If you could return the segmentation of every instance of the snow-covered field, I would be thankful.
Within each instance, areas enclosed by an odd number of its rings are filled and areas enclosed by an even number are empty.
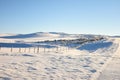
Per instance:
[[[97,79],[98,80],[120,80],[120,46],[119,46],[116,51],[115,53],[114,51],[114,55],[110,58],[105,67],[104,69],[103,67],[103,71],[102,69],[101,73]],[[120,38],[116,38],[116,43],[120,45]]]
[[[24,49],[26,48],[21,48],[21,50],[19,53],[19,48],[12,48],[14,51],[11,52],[11,48],[7,47],[9,48],[3,47],[5,48],[0,48],[0,80],[97,80],[98,78],[106,67],[108,63],[109,63],[119,47],[119,43],[118,38],[116,41],[116,38],[106,38],[108,39],[90,42],[80,45],[76,47],[72,47],[68,48],[68,46],[61,46],[63,47],[59,50],[58,50],[55,48],[54,47],[49,49],[46,51],[44,51],[44,48],[41,48],[39,52],[35,51],[33,47],[30,52],[29,49],[29,47],[25,52]],[[6,42],[20,40],[21,42],[21,39],[17,38],[18,39],[12,39],[16,37],[16,36],[13,37],[8,39],[8,37],[2,37],[1,39],[2,41],[0,42]],[[24,44],[26,41],[30,42],[30,41],[34,42],[35,36],[34,39],[29,38],[25,39],[22,38],[22,41],[24,40]],[[63,37],[59,37],[58,36],[58,35],[53,34],[55,40],[59,38],[59,39],[63,39]],[[72,38],[70,35],[69,38],[70,39],[77,38],[72,36]],[[49,40],[49,38],[45,38],[45,40]],[[47,36],[52,36],[47,33]],[[64,37],[64,38],[68,39],[65,36]],[[44,40],[44,38],[40,38],[43,40]],[[56,38],[55,38],[56,36],[58,37]]]

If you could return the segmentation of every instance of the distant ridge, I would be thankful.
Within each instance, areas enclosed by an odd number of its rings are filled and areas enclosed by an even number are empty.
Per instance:
[[[120,36],[114,36],[112,37],[120,38]]]
[[[2,34],[2,36],[0,33],[0,38],[11,39],[19,39],[32,38],[46,38],[44,37],[51,38],[63,38],[67,37],[76,38],[93,38],[98,36],[102,36],[101,35],[97,35],[87,34],[69,34],[61,32],[35,32],[37,33],[23,34],[13,34],[15,35],[5,34],[6,35]]]
[[[12,39],[23,38],[29,38],[42,37],[59,37],[64,36],[69,34],[64,33],[54,32],[37,32],[35,33],[26,34],[22,34],[10,35],[9,34],[7,35],[6,33],[5,37],[2,33],[3,36],[0,36],[0,38]]]

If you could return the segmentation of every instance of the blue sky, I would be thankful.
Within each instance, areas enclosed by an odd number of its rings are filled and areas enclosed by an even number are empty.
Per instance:
[[[120,35],[120,0],[0,0],[0,33],[23,33],[42,32],[62,32],[71,33],[90,34],[97,34],[116,35]]]

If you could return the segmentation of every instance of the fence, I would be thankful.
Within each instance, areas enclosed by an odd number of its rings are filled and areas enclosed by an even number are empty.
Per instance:
[[[13,53],[11,52],[16,53],[14,52],[19,53],[38,53],[45,52],[43,53],[50,52],[59,52],[71,50],[67,47],[61,47],[47,48],[41,47],[37,46],[39,47],[32,47],[20,48],[6,47],[0,47],[0,52],[9,52]]]

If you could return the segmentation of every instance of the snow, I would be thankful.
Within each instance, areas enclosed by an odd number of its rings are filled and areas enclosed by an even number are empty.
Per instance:
[[[58,50],[57,49],[56,47],[49,48],[44,51],[44,48],[41,47],[39,52],[37,52],[37,47],[34,52],[34,48],[31,47],[29,52],[29,47],[28,49],[27,47],[25,52],[25,48],[21,48],[17,47],[18,48],[13,48],[13,50],[11,53],[11,48],[7,47],[1,48],[0,51],[0,80],[111,80],[113,79],[109,79],[112,77],[117,80],[118,77],[120,73],[119,68],[119,59],[120,61],[118,54],[120,49],[119,46],[120,43],[118,38],[110,38],[106,40],[102,40],[93,42],[89,42],[79,46],[76,48],[69,48],[66,46],[59,46],[62,48]],[[51,34],[55,34],[56,35],[58,33],[51,32]],[[5,43],[6,43],[6,41],[2,41]],[[9,40],[13,40],[15,39],[11,39]],[[46,40],[45,38],[42,39]],[[22,49],[21,50],[21,51],[18,50]],[[108,76],[111,75],[111,77]],[[3,39],[2,37],[1,40]],[[32,39],[27,39],[30,40]],[[114,76],[113,74],[114,72]]]
[[[93,52],[99,49],[108,47],[112,45],[114,43],[112,42],[107,41],[101,40],[103,41],[92,42],[94,43],[88,43],[84,45],[83,45],[79,48],[78,49],[82,50],[86,50],[92,52],[93,50]]]
[[[37,33],[23,34],[0,34],[0,42],[8,42],[9,43],[18,41],[27,42],[34,42],[38,41],[51,40],[56,40],[65,39],[69,40],[79,38],[93,38],[101,36],[102,35],[98,35],[84,34],[70,34],[59,32],[37,32]]]
[[[120,68],[119,70],[120,66],[120,46],[111,58],[104,69],[103,70],[97,80],[120,80]],[[116,38],[116,42],[120,45],[120,39],[118,38]]]

